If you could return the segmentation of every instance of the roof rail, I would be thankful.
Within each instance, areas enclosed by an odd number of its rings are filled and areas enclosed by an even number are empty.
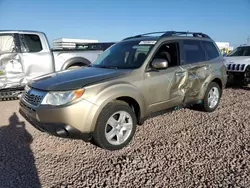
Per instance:
[[[197,37],[210,38],[209,36],[201,32],[190,32],[176,31],[167,31],[166,33],[161,36],[162,37],[170,36],[181,35],[186,35],[190,34],[194,36],[192,37]]]
[[[193,35],[193,37],[198,37],[209,38],[209,39],[211,38],[207,35],[201,32],[192,32],[176,31],[164,31],[160,32],[154,32],[142,34],[134,36],[128,37],[122,40],[129,40],[127,39],[137,38],[152,34],[157,34],[162,33],[164,34],[160,35],[160,38],[163,37],[177,36],[181,35],[185,35],[187,36],[189,34]]]
[[[156,34],[163,33],[163,34],[167,32],[165,31],[161,31],[163,32],[154,32],[146,33],[142,34],[129,37],[128,37],[122,40],[126,40],[129,39],[142,37],[147,35]]]
[[[242,45],[238,45],[241,46],[250,46],[250,44],[240,44]]]

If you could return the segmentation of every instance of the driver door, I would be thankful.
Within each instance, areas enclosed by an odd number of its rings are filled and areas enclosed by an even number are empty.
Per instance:
[[[168,68],[164,69],[149,69],[149,71],[145,72],[144,78],[147,85],[145,91],[148,104],[148,113],[152,113],[167,109],[182,104],[184,97],[184,92],[181,86],[187,78],[186,71],[180,67],[180,59],[182,59],[180,51],[180,45],[178,41],[170,41],[172,42],[163,43],[159,48],[156,53],[153,57],[152,60],[155,58],[163,58],[168,60]],[[164,56],[159,55],[163,53],[162,52],[168,55]]]

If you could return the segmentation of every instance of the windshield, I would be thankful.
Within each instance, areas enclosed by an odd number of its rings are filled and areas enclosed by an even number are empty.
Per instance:
[[[250,46],[241,46],[243,47],[238,47],[227,55],[228,56],[230,57],[235,56],[250,56]]]
[[[121,42],[117,43],[102,53],[97,59],[97,60],[92,63],[91,66],[96,67],[107,68],[128,69],[133,69],[138,68],[142,65],[148,54],[156,42],[157,41],[124,41],[126,42]]]

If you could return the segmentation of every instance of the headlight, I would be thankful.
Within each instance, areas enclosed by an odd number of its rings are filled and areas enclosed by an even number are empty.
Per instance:
[[[43,100],[41,104],[48,105],[53,105],[57,106],[66,104],[71,102],[81,97],[84,92],[84,90],[82,87],[81,89],[70,91],[65,91],[51,92],[47,93]]]

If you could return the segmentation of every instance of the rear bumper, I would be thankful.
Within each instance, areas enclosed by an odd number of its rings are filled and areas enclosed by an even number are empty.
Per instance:
[[[20,106],[19,111],[20,114],[35,128],[42,132],[46,132],[52,135],[59,137],[67,138],[80,139],[86,141],[87,141],[91,140],[92,136],[92,133],[88,133],[82,132],[79,130],[70,125],[61,123],[43,123],[38,121],[34,116],[30,115],[30,111],[29,113],[24,107]]]

